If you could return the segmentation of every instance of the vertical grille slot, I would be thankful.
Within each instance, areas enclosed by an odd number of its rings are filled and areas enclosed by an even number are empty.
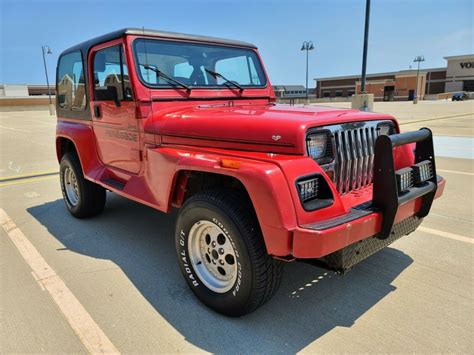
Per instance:
[[[331,127],[334,137],[336,152],[334,166],[334,177],[333,179],[339,194],[345,194],[353,190],[357,190],[372,184],[373,180],[374,154],[374,149],[375,141],[378,135],[377,125],[382,121],[369,121],[350,128],[345,128],[345,126],[337,126]]]

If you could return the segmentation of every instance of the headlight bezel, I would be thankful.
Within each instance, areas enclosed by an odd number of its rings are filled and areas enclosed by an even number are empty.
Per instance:
[[[397,130],[395,125],[393,121],[391,121],[387,120],[382,122],[377,125],[377,130],[379,131],[379,135],[392,135],[397,133]],[[388,131],[383,131],[383,130],[387,130]]]
[[[331,163],[335,160],[335,150],[333,136],[329,129],[315,129],[307,131],[305,142],[306,147],[306,151],[309,157],[316,161],[319,165],[323,165]],[[324,137],[324,146],[320,154],[316,155],[311,153],[312,148],[311,145],[317,135],[319,137]]]

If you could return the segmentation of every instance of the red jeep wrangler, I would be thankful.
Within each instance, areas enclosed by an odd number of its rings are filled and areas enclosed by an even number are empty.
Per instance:
[[[164,212],[179,208],[175,237],[178,260],[185,279],[198,298],[209,307],[224,314],[238,316],[253,311],[270,299],[279,286],[284,262],[300,259],[312,259],[334,270],[344,271],[401,237],[414,231],[428,213],[434,199],[442,194],[446,180],[436,175],[431,131],[427,129],[400,134],[397,122],[392,116],[351,110],[312,106],[299,107],[275,104],[275,96],[255,46],[241,41],[138,29],[123,29],[85,42],[66,50],[60,55],[57,68],[57,156],[60,163],[60,181],[66,207],[74,217],[83,218],[100,214],[104,207],[108,190]]]

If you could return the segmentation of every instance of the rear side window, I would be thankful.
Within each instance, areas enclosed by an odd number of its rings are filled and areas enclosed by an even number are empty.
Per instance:
[[[82,56],[79,50],[62,56],[59,60],[57,82],[57,98],[59,107],[66,110],[76,110],[81,111],[85,109],[86,101],[85,83]]]

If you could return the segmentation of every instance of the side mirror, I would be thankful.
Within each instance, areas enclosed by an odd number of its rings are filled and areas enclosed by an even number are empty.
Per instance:
[[[115,86],[107,86],[103,89],[96,89],[94,90],[95,98],[97,101],[114,101],[116,107],[120,107],[120,101],[118,95],[117,87]]]

